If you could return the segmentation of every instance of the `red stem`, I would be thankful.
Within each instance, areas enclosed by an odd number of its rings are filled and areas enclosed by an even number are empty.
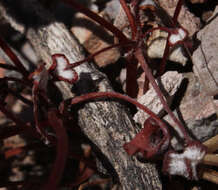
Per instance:
[[[111,32],[121,41],[119,42],[126,42],[130,41],[121,31],[112,24],[107,21],[95,13],[91,11],[85,7],[73,0],[61,0],[64,2],[70,5],[77,10],[92,19]]]
[[[13,62],[19,71],[21,73],[22,73],[25,78],[27,78],[29,74],[28,72],[23,65],[17,56],[11,49],[4,41],[0,36],[0,46],[2,49]]]
[[[137,68],[138,64],[136,59],[131,56],[133,55],[131,55],[126,58],[127,63],[126,66],[126,94],[131,97],[133,98],[137,97],[138,90],[137,77]]]
[[[44,187],[43,189],[48,190],[56,190],[58,185],[59,185],[65,166],[68,154],[68,137],[66,131],[66,130],[63,125],[61,118],[59,118],[58,113],[57,114],[56,110],[51,110],[48,112],[48,116],[49,122],[55,133],[57,137],[57,145],[56,150],[57,154],[56,159],[48,181]]]
[[[191,141],[191,138],[186,131],[182,124],[175,116],[170,109],[166,101],[165,100],[163,95],[156,82],[155,83],[155,79],[152,74],[149,67],[148,66],[145,60],[145,58],[142,51],[142,48],[137,48],[136,52],[135,50],[135,55],[141,65],[141,66],[150,82],[157,94],[160,100],[163,105],[164,109],[165,109],[172,119],[179,128],[183,134],[185,139],[187,142],[187,143]]]
[[[76,67],[85,62],[87,62],[91,60],[96,56],[104,52],[105,51],[109,50],[110,49],[118,47],[122,47],[129,46],[134,44],[134,42],[127,42],[129,43],[124,43],[114,44],[110,46],[104,48],[90,55],[86,58],[80,61],[73,63],[72,63],[68,66],[65,68],[67,69]]]
[[[181,10],[182,6],[184,2],[184,0],[179,0],[176,7],[173,17],[172,21],[173,19],[173,23],[174,27],[175,27],[178,21],[177,22],[179,14]]]
[[[168,40],[169,36],[171,32],[171,31],[166,28],[162,27],[159,27],[151,29],[144,34],[144,37],[151,32],[158,29],[168,32],[167,42],[166,43],[163,56],[160,66],[160,68],[157,74],[160,76],[161,75],[162,75],[165,69],[167,60],[170,50],[170,48]],[[179,0],[176,7],[172,20],[172,23],[173,27],[176,27],[178,17],[181,10],[182,6],[184,2],[184,0]]]
[[[159,26],[159,27],[152,28],[146,31],[147,32],[143,34],[142,38],[144,38],[152,32],[156,30],[161,30],[166,32],[170,34],[171,32],[172,34],[172,29],[164,27]]]
[[[168,137],[170,136],[166,126],[164,122],[154,113],[145,106],[141,104],[135,100],[125,95],[119,94],[121,93],[111,92],[92,92],[94,93],[90,93],[76,97],[71,100],[71,105],[76,104],[89,100],[99,98],[104,98],[102,97],[109,98],[115,98],[119,99],[124,100],[133,104],[137,107],[141,109],[153,118],[158,124],[162,130],[165,136]]]
[[[170,34],[168,32],[168,37],[167,38],[165,47],[164,52],[160,65],[159,69],[157,73],[157,76],[160,76],[164,73],[167,61],[168,55],[169,57],[170,49],[170,48],[168,39]]]
[[[132,40],[135,40],[137,31],[137,28],[135,20],[133,15],[127,5],[126,1],[124,0],[119,0],[122,7],[125,12],[127,17],[130,24],[130,26],[132,34]]]
[[[169,42],[168,39],[170,35],[173,31],[174,30],[164,27],[156,27],[151,29],[147,31],[145,31],[147,32],[143,34],[143,38],[145,38],[147,35],[156,30],[160,30],[164,31],[168,33],[168,37],[167,38],[165,47],[163,57],[161,62],[160,67],[157,74],[159,76],[163,74],[165,69],[167,60],[170,50]]]
[[[45,124],[45,120],[43,120],[40,116],[40,106],[45,105],[43,104],[39,104],[40,94],[43,99],[44,97],[45,102],[48,104],[49,101],[46,95],[41,91],[40,91],[39,87],[39,83],[35,81],[32,90],[32,94],[33,108],[33,112],[35,123],[35,127],[36,125],[37,130],[45,139],[49,140],[49,136],[47,134]]]

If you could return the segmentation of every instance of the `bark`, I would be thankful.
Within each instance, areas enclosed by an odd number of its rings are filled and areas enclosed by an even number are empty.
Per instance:
[[[125,107],[118,102],[110,101],[100,101],[87,103],[79,110],[78,114],[79,124],[82,130],[101,152],[115,171],[124,190],[141,189],[156,190],[162,188],[155,165],[148,163],[141,163],[134,158],[129,157],[122,147],[123,144],[133,138],[137,131],[132,122],[131,118],[126,111]],[[37,53],[42,59],[46,63],[46,67],[49,68],[51,64],[51,55],[55,53],[62,53],[72,62],[80,60],[84,58],[83,50],[75,38],[62,23],[55,20],[51,13],[41,7],[37,0],[21,0],[17,1],[5,0],[0,2],[0,11],[3,16],[11,25],[15,29],[25,34],[34,47]],[[113,91],[106,76],[97,70],[92,63],[86,63],[74,69],[78,72],[80,78],[77,84],[73,86],[73,87],[64,82],[59,82],[57,85],[65,99],[81,94],[94,90],[107,91]]]

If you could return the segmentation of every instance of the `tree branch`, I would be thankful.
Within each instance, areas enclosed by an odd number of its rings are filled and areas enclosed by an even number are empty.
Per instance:
[[[122,147],[123,144],[129,141],[133,138],[137,131],[132,122],[132,120],[125,110],[124,106],[117,102],[109,101],[96,102],[86,103],[83,108],[80,109],[78,114],[80,127],[87,136],[97,147],[108,160],[110,164],[116,172],[120,182],[124,190],[141,189],[154,190],[162,189],[155,166],[149,163],[142,164],[134,158],[129,157]],[[17,1],[5,0],[0,2],[0,11],[13,28],[25,34],[26,36],[32,44],[38,54],[46,64],[47,69],[51,66],[51,55],[57,53],[62,53],[69,59],[71,63],[84,59],[83,49],[75,38],[62,23],[57,22],[53,16],[46,10],[41,7],[37,0],[21,0]],[[74,93],[79,95],[84,93],[91,92],[93,88],[102,91],[113,91],[106,76],[97,70],[92,63],[85,63],[74,69],[78,72],[80,78],[78,82],[74,87],[75,91],[73,91],[71,86],[64,82],[58,82],[57,85],[62,94],[64,99],[66,99],[74,96]]]

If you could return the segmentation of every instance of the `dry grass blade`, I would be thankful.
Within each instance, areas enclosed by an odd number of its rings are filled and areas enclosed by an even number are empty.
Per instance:
[[[214,170],[210,169],[203,168],[201,172],[202,172],[201,178],[216,184],[218,184],[218,172]]]
[[[218,166],[218,154],[206,154],[202,162],[202,163],[207,165]]]
[[[208,149],[207,151],[208,153],[212,153],[218,149],[218,135],[217,135],[213,137],[203,143]]]

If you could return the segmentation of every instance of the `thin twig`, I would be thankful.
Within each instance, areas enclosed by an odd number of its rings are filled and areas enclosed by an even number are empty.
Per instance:
[[[213,137],[203,143],[208,149],[207,150],[208,153],[212,153],[216,151],[218,148],[218,135],[217,135]]]
[[[182,124],[175,116],[170,109],[159,87],[155,81],[155,79],[152,74],[150,68],[149,69],[147,62],[146,64],[145,58],[142,51],[142,48],[138,48],[136,52],[135,51],[135,55],[141,65],[141,66],[154,89],[158,96],[160,100],[163,105],[164,109],[165,109],[172,119],[177,125],[184,136],[184,137],[187,142],[188,143],[192,141],[191,137],[189,135],[186,131]]]
[[[218,154],[206,154],[203,159],[202,163],[207,165],[218,166]]]
[[[205,168],[204,168],[202,169],[201,170],[201,174],[202,172],[201,177],[201,178],[216,184],[218,184],[218,172],[214,170]]]
[[[120,41],[121,42],[127,42],[129,41],[127,37],[117,28],[112,24],[107,21],[95,13],[86,8],[80,4],[73,0],[61,0],[64,2],[70,5],[74,8],[80,12],[84,14],[95,21],[96,22],[97,22],[103,27],[112,32]]]

